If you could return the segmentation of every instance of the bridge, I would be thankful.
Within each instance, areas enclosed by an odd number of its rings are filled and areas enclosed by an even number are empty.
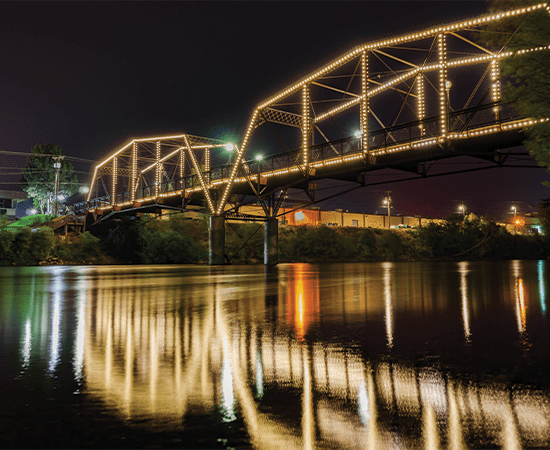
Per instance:
[[[519,117],[512,106],[501,101],[502,89],[499,65],[504,58],[513,58],[527,52],[548,51],[548,46],[511,51],[483,47],[476,38],[481,31],[494,30],[508,18],[550,9],[546,4],[532,6],[445,25],[358,46],[257,105],[253,110],[240,145],[188,134],[135,139],[118,149],[95,167],[87,201],[75,205],[75,212],[89,215],[95,223],[106,220],[117,214],[156,213],[166,209],[185,210],[194,205],[204,206],[210,214],[210,264],[224,264],[225,220],[247,220],[265,221],[265,264],[277,264],[279,210],[291,188],[306,193],[310,205],[323,200],[316,196],[316,182],[325,179],[345,180],[356,183],[353,189],[371,185],[369,175],[375,171],[390,168],[412,173],[419,178],[432,176],[429,171],[435,161],[460,156],[471,156],[492,162],[497,167],[505,164],[510,153],[505,150],[522,144],[526,129],[544,119]],[[260,215],[241,214],[240,206],[258,202],[264,212]],[[259,150],[266,154],[255,158]]]

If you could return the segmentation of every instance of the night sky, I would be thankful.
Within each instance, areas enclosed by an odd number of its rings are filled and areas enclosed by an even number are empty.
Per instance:
[[[358,44],[483,14],[486,9],[485,2],[473,1],[357,1],[344,2],[0,2],[0,150],[28,153],[34,144],[52,142],[62,147],[66,155],[98,161],[131,138],[183,132],[240,143],[251,111],[258,102]],[[477,214],[491,213],[505,217],[512,201],[521,201],[521,212],[530,212],[542,198],[550,197],[550,191],[539,183],[550,177],[543,169],[495,169],[480,172],[366,188],[321,206],[369,212],[380,209],[384,190],[391,189],[395,204],[394,213],[424,214],[439,217],[453,212],[460,201]],[[25,159],[0,154],[0,167],[22,167]],[[19,176],[0,176],[0,189],[21,189],[14,183]],[[73,163],[78,171],[87,172],[91,165]],[[88,183],[89,175],[78,172],[79,181]],[[457,170],[463,167],[449,166],[448,170]]]

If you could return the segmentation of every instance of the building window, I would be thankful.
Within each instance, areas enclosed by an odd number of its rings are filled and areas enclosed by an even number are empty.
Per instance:
[[[358,227],[358,220],[352,220],[352,226],[354,227]]]

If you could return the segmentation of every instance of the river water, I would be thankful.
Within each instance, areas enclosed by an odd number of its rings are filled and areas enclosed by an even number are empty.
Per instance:
[[[260,266],[157,266],[3,267],[0,273],[0,447],[96,447],[309,449],[318,448],[450,448],[548,448],[550,444],[550,339],[547,310],[550,299],[550,261],[510,261],[500,262],[419,263],[283,264],[271,269]]]

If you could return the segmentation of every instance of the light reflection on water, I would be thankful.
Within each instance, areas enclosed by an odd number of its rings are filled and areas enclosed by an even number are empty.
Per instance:
[[[546,447],[550,442],[549,383],[535,383],[526,366],[548,373],[550,348],[546,319],[545,280],[548,276],[547,262],[513,262],[499,263],[397,263],[330,265],[290,264],[264,272],[264,267],[143,267],[6,269],[1,275],[0,342],[3,359],[16,353],[19,366],[13,374],[3,365],[0,374],[5,377],[23,374],[39,384],[42,376],[57,376],[68,370],[80,390],[100,400],[123,419],[152,418],[152,427],[178,429],[183,417],[220,411],[220,421],[231,422],[242,416],[251,444],[258,449],[369,448],[397,448]]]

